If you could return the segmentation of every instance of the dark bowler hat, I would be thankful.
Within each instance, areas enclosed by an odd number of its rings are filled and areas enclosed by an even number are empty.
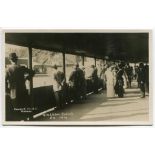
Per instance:
[[[16,54],[17,53],[11,53],[10,52],[9,57],[11,60],[15,60],[16,59],[17,61],[18,57]]]
[[[139,65],[140,68],[143,68],[144,66],[145,65],[141,62]]]

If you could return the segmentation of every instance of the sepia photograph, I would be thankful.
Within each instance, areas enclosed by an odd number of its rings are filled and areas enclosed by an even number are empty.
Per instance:
[[[3,46],[4,72],[3,77],[4,81],[3,88],[4,92],[3,109],[3,125],[94,125],[152,125],[152,107],[151,68],[151,45],[152,39],[151,34],[151,30],[67,30],[39,30],[3,30]]]

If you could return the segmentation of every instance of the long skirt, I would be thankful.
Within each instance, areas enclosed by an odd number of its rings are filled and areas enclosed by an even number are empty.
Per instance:
[[[119,97],[123,97],[124,95],[123,82],[123,80],[117,80],[115,87],[115,92],[118,96]]]
[[[107,97],[115,97],[115,93],[114,86],[113,84],[107,84]]]

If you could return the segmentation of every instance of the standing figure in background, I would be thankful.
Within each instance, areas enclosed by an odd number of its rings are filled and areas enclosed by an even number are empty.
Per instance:
[[[54,65],[53,80],[53,88],[55,96],[56,102],[56,108],[59,109],[64,107],[64,102],[65,100],[63,95],[65,93],[63,92],[64,90],[65,77],[63,72],[59,71],[57,65]]]
[[[134,77],[136,81],[138,77],[138,66],[136,64],[134,67],[135,72],[134,70],[135,74]]]
[[[11,64],[6,70],[6,75],[5,79],[6,81],[6,89],[7,93],[9,93],[12,105],[15,108],[21,108],[29,106],[28,95],[28,90],[26,88],[26,80],[31,80],[34,75],[34,71],[24,66],[21,66],[17,64],[18,60],[18,55],[17,57],[16,53],[10,53],[9,57]]]
[[[106,77],[105,73],[107,69],[107,65],[104,65],[102,69],[100,75],[101,80],[102,78],[103,84],[103,88],[105,91],[106,87]]]
[[[111,65],[106,71],[105,73],[106,77],[107,91],[107,97],[111,98],[114,97],[115,97],[115,92],[114,88],[115,84],[115,75],[113,71],[113,67]]]
[[[140,63],[139,65],[138,74],[138,78],[137,79],[141,94],[141,98],[144,98],[145,96],[145,89],[146,75],[145,68],[143,63]]]
[[[129,84],[128,79],[128,77],[125,71],[124,72],[122,76],[123,78],[123,83],[124,83],[123,87],[124,89],[128,88],[128,82]]]
[[[127,65],[125,67],[125,72],[127,76],[128,81],[127,79],[128,83],[128,88],[131,88],[131,84],[132,76],[132,69],[130,65],[129,64],[128,62]]]
[[[137,78],[136,77],[135,65],[134,66],[132,70],[133,70],[133,77],[132,78],[133,80]]]
[[[79,64],[76,64],[77,76],[77,90],[76,95],[77,93],[77,99],[80,100],[81,100],[81,96],[83,99],[84,95],[84,92],[83,87],[85,90],[85,77],[84,72],[79,66]]]
[[[146,79],[146,92],[149,93],[149,65],[147,63],[145,66]]]
[[[69,90],[71,97],[72,100],[73,98],[74,103],[78,103],[77,102],[79,99],[79,91],[78,93],[79,87],[79,80],[78,82],[79,78],[78,66],[76,63],[73,67],[73,71],[71,73],[69,77],[69,86],[70,92]]]
[[[113,71],[112,69],[114,81],[114,91],[115,89],[116,81],[117,73],[117,69],[116,65],[114,66],[113,67]],[[115,94],[116,94],[116,93],[115,92]]]
[[[91,79],[93,92],[97,94],[98,92],[98,81],[97,68],[93,65],[91,65],[91,72],[89,77],[87,78]]]
[[[81,80],[82,78],[81,83],[81,95],[83,99],[86,99],[87,89],[87,83],[85,77],[85,68],[83,65],[81,68],[82,72],[83,71],[82,76]]]
[[[131,80],[135,79],[134,78],[134,69],[132,65],[131,67]]]
[[[124,86],[123,75],[124,74],[123,65],[121,64],[118,65],[118,70],[116,74],[116,80],[115,91],[118,96],[119,97],[123,97],[124,95],[124,93],[123,84]]]

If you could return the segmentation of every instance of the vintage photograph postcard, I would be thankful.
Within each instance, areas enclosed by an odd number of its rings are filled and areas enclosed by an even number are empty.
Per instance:
[[[151,30],[106,30],[102,29],[86,30],[46,30],[28,30],[17,29],[15,30],[3,29],[2,40],[2,59],[3,63],[2,67],[3,71],[3,96],[2,111],[3,125],[91,125],[152,125],[152,84],[151,86],[152,78],[151,72],[152,64],[152,34]]]

